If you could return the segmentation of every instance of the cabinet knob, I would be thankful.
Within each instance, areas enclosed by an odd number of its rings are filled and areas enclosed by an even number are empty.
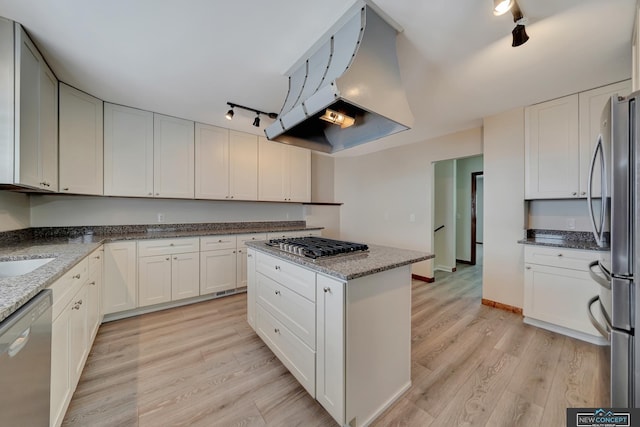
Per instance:
[[[63,191],[68,191],[69,189],[70,188],[67,187],[63,188]]]
[[[175,255],[174,260],[178,260],[178,257],[176,256]]]
[[[83,301],[81,300],[80,299],[77,303],[78,305],[82,305]]]
[[[252,257],[252,254],[247,254],[247,257],[250,258]]]
[[[227,199],[230,197],[228,195],[224,197]]]
[[[575,196],[577,195],[577,192],[573,192],[572,195]]]
[[[97,284],[95,283],[97,282],[93,281],[88,284],[94,286]]]
[[[580,195],[586,195],[586,192],[584,191],[580,193],[582,194]]]
[[[331,291],[330,287],[324,287],[323,290],[326,293],[330,293]]]
[[[170,259],[170,257],[167,257],[166,260],[169,261]]]
[[[276,264],[275,269],[276,270],[280,270],[281,269],[279,265],[278,267]]]
[[[72,277],[75,279],[80,279],[81,275],[79,274],[77,274]]]
[[[218,243],[222,243],[223,241],[224,240],[220,239],[219,238]]]
[[[278,328],[276,328],[274,329],[274,333],[275,333],[279,334],[280,332]]]
[[[151,196],[154,194],[151,192],[149,192],[148,195]]]
[[[526,266],[525,269],[530,270],[531,270],[531,266]]]
[[[561,257],[563,257],[563,255],[564,254],[560,253],[556,256]]]
[[[235,254],[237,252],[235,250],[231,252]]]
[[[161,195],[159,193],[155,193],[156,197],[157,196]]]
[[[276,290],[275,293],[275,295],[280,295],[280,291],[278,290]]]
[[[170,243],[170,246],[174,246],[174,243]]]
[[[99,255],[94,258],[96,259],[100,259],[100,256]]]
[[[75,305],[70,309],[75,310],[79,310],[80,306],[77,304]]]

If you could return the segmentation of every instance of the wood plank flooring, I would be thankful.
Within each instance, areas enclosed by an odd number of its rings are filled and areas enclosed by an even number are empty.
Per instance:
[[[69,426],[333,426],[335,422],[321,406],[310,397],[246,323],[246,296],[241,294],[224,298],[109,323],[101,326],[63,424]],[[605,362],[605,349],[523,324],[521,316],[481,305],[481,266],[459,266],[457,273],[438,273],[436,283],[413,282],[412,309],[412,387],[374,422],[374,426],[565,426],[565,407],[608,406],[608,378],[599,378],[597,367]]]

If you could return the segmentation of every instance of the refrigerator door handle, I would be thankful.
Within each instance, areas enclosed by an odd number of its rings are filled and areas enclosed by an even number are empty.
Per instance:
[[[606,289],[611,290],[611,278],[609,274],[600,266],[599,261],[596,260],[589,263],[588,267],[590,276],[593,280],[601,286]],[[600,270],[605,276],[606,278],[602,277],[593,271],[594,266],[598,266]]]
[[[603,209],[601,209],[600,216],[600,225],[599,229],[596,222],[595,215],[593,208],[593,197],[592,193],[593,189],[593,177],[595,169],[596,161],[600,153],[601,163],[601,175],[602,183],[604,184],[604,175],[605,177],[602,140],[602,135],[599,134],[593,154],[591,159],[587,184],[587,200],[589,213],[592,225],[592,229],[597,245],[602,246],[602,234],[604,226],[604,214]],[[603,193],[605,190],[604,185],[601,185],[601,200],[604,200],[605,196]]]
[[[593,314],[592,309],[593,304],[599,301],[600,297],[599,296],[595,296],[590,299],[588,303],[587,312],[589,319],[598,332],[610,342],[611,338],[610,334],[611,330],[611,326],[607,324],[608,325],[603,325],[597,320]]]

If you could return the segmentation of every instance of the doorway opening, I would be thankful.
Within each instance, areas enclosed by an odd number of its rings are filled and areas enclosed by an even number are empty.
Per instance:
[[[471,177],[471,227],[470,264],[475,266],[477,262],[482,264],[483,226],[483,199],[484,187],[483,172],[472,172]]]

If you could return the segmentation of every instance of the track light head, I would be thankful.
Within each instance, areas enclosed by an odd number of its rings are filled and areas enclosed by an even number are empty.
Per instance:
[[[513,6],[514,0],[494,0],[494,8],[493,12],[495,16],[499,16],[502,15],[508,11]]]
[[[225,117],[229,120],[233,119],[234,113],[234,108],[237,108],[245,110],[250,111],[256,114],[253,122],[253,126],[260,127],[260,114],[264,115],[271,119],[276,119],[279,114],[271,112],[266,112],[249,107],[237,104],[231,102],[227,102],[227,104],[231,109],[226,113]]]
[[[260,127],[260,120],[259,113],[258,113],[255,118],[253,122],[253,126],[258,127]]]
[[[233,109],[229,109],[227,113],[225,114],[225,118],[228,120],[232,120],[234,113]]]
[[[513,40],[512,43],[512,47],[516,47],[521,45],[528,41],[529,40],[529,36],[527,35],[525,30],[525,26],[520,24],[517,24],[515,28],[512,31]]]

